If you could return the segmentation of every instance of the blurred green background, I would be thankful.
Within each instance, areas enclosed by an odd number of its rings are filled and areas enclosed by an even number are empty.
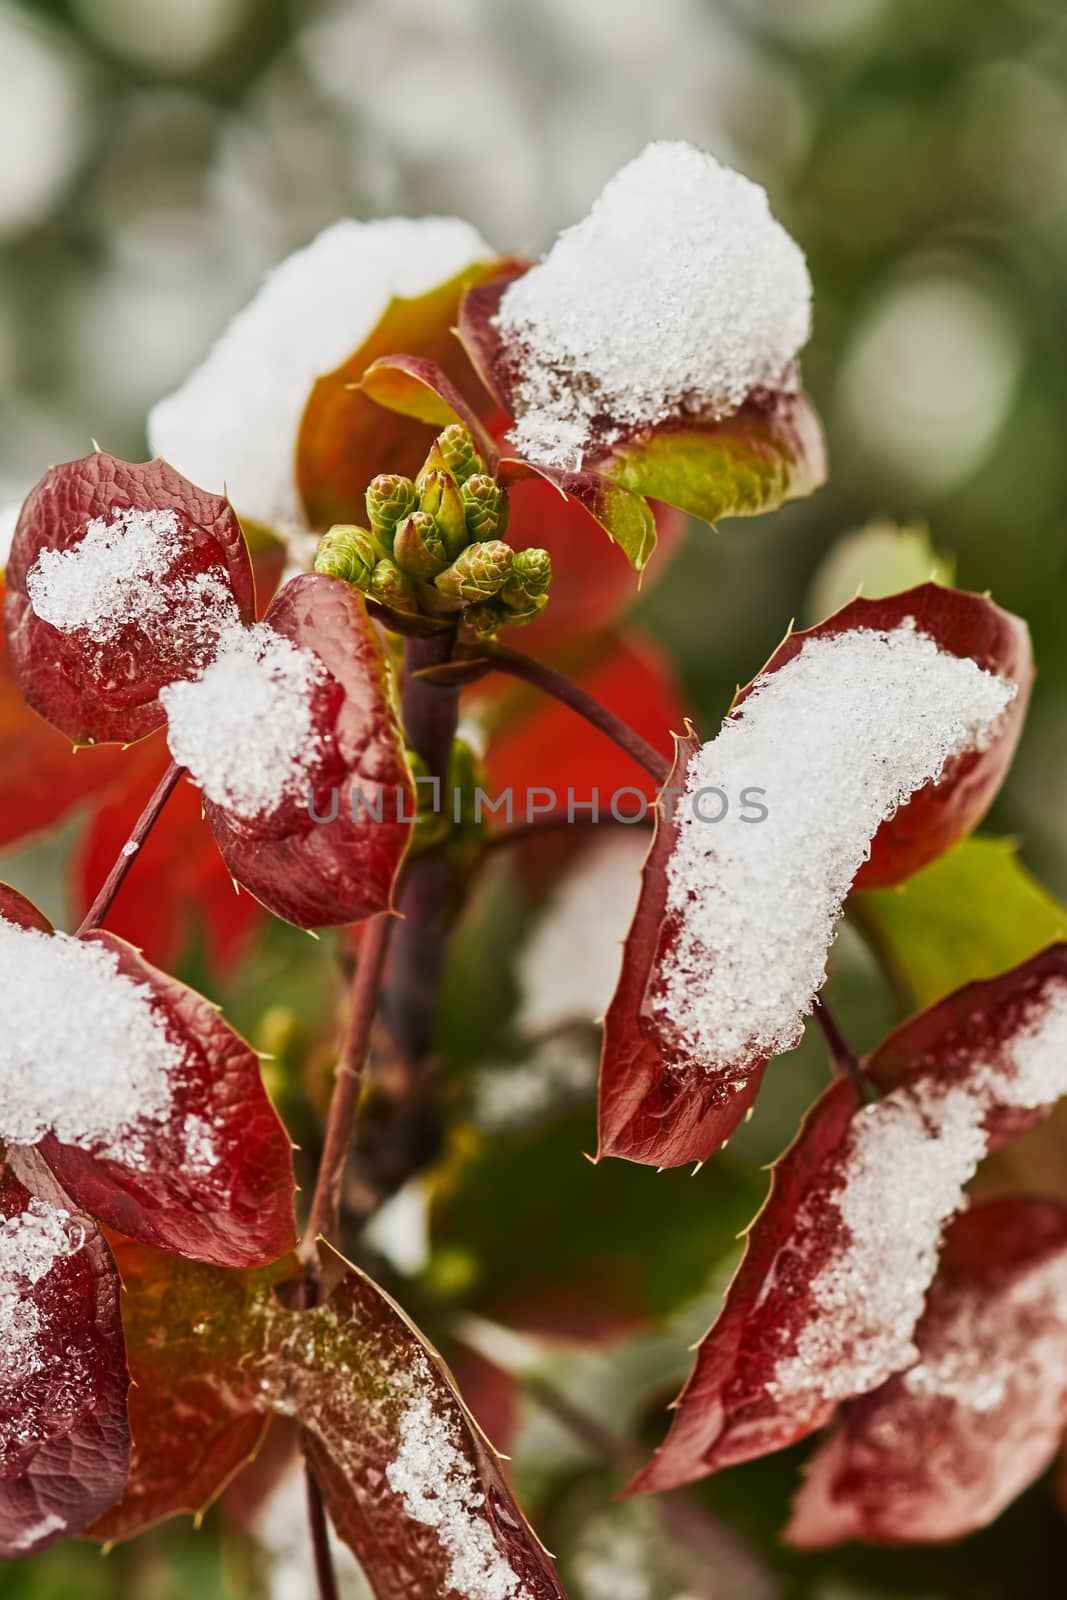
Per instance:
[[[813,500],[761,521],[697,530],[664,580],[639,602],[641,619],[674,653],[703,726],[714,727],[736,683],[751,678],[793,617],[806,618],[813,577],[834,544],[874,517],[926,521],[935,547],[956,559],[957,579],[1029,618],[1041,672],[1021,754],[990,826],[1022,836],[1024,858],[1058,893],[1066,894],[1067,668],[1065,529],[1067,522],[1067,12],[1061,0],[440,0],[1,0],[0,46],[0,502],[18,498],[51,462],[83,454],[93,436],[116,454],[142,455],[144,410],[183,376],[270,264],[336,216],[443,211],[467,215],[497,247],[537,252],[585,209],[608,175],[652,137],[688,137],[767,185],[774,209],[806,249],[815,285],[815,333],[803,371],[829,432],[832,483]],[[991,1530],[953,1551],[787,1558],[774,1543],[796,1462],[786,1458],[725,1475],[705,1494],[774,1567],[779,1593],[828,1600],[868,1596],[1041,1596],[1061,1592],[1065,1540],[1040,1486]],[[199,1537],[174,1529],[102,1563],[91,1551],[67,1551],[0,1574],[3,1597],[200,1597],[260,1593],[255,1558],[223,1541],[215,1518]],[[556,1462],[551,1490],[534,1481],[564,1546],[577,1526],[570,1575],[577,1600],[687,1600],[687,1575],[656,1569],[657,1532],[636,1520],[600,1529],[582,1513],[582,1464]],[[777,1112],[739,1148],[734,1196],[749,1202],[755,1164],[782,1144],[824,1067],[801,1056]],[[843,1003],[867,1043],[886,1021],[847,948],[840,959]],[[598,1579],[595,1539],[643,1549],[647,1577]],[[708,1223],[709,1288],[722,1278],[737,1222],[728,1205]],[[669,1387],[685,1367],[684,1343],[672,1337],[648,1387]],[[309,1594],[307,1569],[279,1563],[272,1582],[280,1600]],[[504,1227],[469,1172],[470,1216]],[[660,1298],[696,1334],[708,1308]],[[544,1183],[560,1141],[551,1134],[529,1181]],[[574,1211],[589,1203],[589,1182],[575,1184]]]

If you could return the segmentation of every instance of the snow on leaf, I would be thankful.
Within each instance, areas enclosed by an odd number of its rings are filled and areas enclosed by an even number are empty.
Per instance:
[[[609,446],[629,432],[682,416],[719,417],[733,414],[753,390],[795,386],[794,358],[810,333],[810,282],[802,253],[770,213],[761,188],[688,144],[653,143],[612,178],[586,219],[565,231],[542,262],[509,286],[496,318],[512,372],[513,440],[518,452],[557,467],[580,467],[585,451]]]
[[[956,1540],[986,1525],[1052,1463],[1067,1425],[1067,1209],[1051,1201],[1012,1197],[981,1203],[955,1221],[946,1236],[941,1269],[915,1336],[916,1360],[874,1392],[846,1406],[808,1464],[785,1538],[796,1547],[821,1548],[854,1538],[892,1545]]]
[[[6,888],[0,894],[0,950],[5,978],[3,1039],[0,1048],[0,1139],[37,1146],[75,1202],[127,1234],[185,1254],[227,1265],[246,1265],[275,1257],[289,1247],[294,1233],[291,1145],[263,1089],[257,1057],[206,1000],[146,963],[132,947],[105,931],[78,938],[53,932],[23,897]]]
[[[164,719],[157,699],[161,687],[201,666],[227,622],[252,619],[254,600],[252,569],[239,523],[226,501],[194,487],[162,461],[131,465],[100,452],[51,470],[25,500],[7,570],[6,630],[15,680],[33,708],[76,743],[131,742],[158,727]]]
[[[176,758],[187,761],[203,788],[206,814],[231,875],[276,915],[304,927],[352,923],[387,908],[411,829],[413,788],[388,682],[388,664],[361,597],[339,580],[306,574],[282,587],[255,634],[215,662],[198,682],[178,686],[165,697],[176,718],[170,737]]]
[[[665,823],[646,871],[646,890],[624,962],[622,985],[608,1016],[602,1082],[601,1152],[664,1165],[707,1157],[737,1124],[750,1103],[766,1059],[794,1047],[825,975],[826,958],[845,897],[870,856],[880,872],[919,864],[975,823],[1003,775],[1017,736],[1030,677],[1025,629],[986,600],[928,585],[882,602],[856,601],[816,629],[788,637],[758,679],[739,695],[716,740],[681,751],[670,787],[681,792],[669,834]],[[969,654],[979,637],[996,639],[1001,649]]]
[[[162,690],[160,698],[168,719],[167,739],[173,757],[202,789],[206,800],[233,813],[239,821],[250,822],[275,813],[287,803],[304,801],[323,754],[315,726],[315,702],[326,683],[319,659],[305,649],[299,649],[264,622],[250,628],[234,627],[221,637],[218,652],[194,679],[175,683]]]
[[[712,522],[722,516],[757,514],[818,488],[825,476],[825,452],[817,417],[797,386],[795,356],[810,331],[810,284],[801,252],[770,215],[762,189],[681,142],[653,144],[612,179],[587,219],[565,232],[539,266],[469,291],[461,311],[461,337],[484,382],[516,421],[509,438],[513,452],[544,468],[588,471]]]
[[[292,1419],[304,1430],[305,1448],[337,1532],[359,1559],[379,1600],[562,1600],[563,1593],[548,1558],[525,1522],[504,1481],[497,1457],[467,1413],[443,1365],[399,1309],[363,1274],[332,1262],[341,1279],[325,1303],[313,1311],[290,1311],[272,1292],[286,1264],[259,1274],[224,1273],[121,1243],[116,1252],[124,1285],[124,1322],[136,1387],[130,1404],[136,1454],[127,1497],[94,1531],[102,1538],[129,1537],[157,1518],[189,1507],[189,1490],[173,1473],[173,1452],[184,1450],[195,1463],[193,1479],[201,1506],[218,1491],[256,1438],[256,1423],[273,1414]]]
[[[750,1232],[746,1254],[718,1319],[703,1342],[665,1444],[631,1486],[638,1490],[664,1489],[793,1443],[828,1421],[840,1402],[872,1390],[916,1360],[915,1330],[936,1270],[943,1228],[966,1204],[965,1188],[983,1155],[1009,1133],[1036,1121],[1067,1089],[1067,947],[1061,944],[1000,979],[973,985],[903,1025],[865,1063],[870,1077],[886,1093],[874,1103],[861,1105],[850,1081],[837,1082],[814,1104],[793,1146],[776,1166],[769,1200]]]
[[[18,1151],[17,1168],[0,1166],[0,1559],[24,1558],[85,1529],[122,1491],[129,1463],[129,1433],[126,1417],[127,1376],[118,1306],[119,1282],[108,1248],[95,1223],[71,1204],[33,1152]]]
[[[287,535],[305,527],[298,476],[313,523],[319,509],[305,487],[303,442],[297,454],[302,415],[314,386],[372,336],[397,296],[421,296],[492,255],[472,227],[457,218],[433,217],[417,220],[395,218],[366,222],[342,220],[276,266],[248,306],[231,323],[199,368],[154,408],[148,423],[151,447],[196,481],[231,497],[241,516]],[[395,349],[431,353],[391,338],[372,352],[349,378],[357,381],[373,357]],[[336,436],[337,463],[350,449],[352,438]],[[352,519],[353,506],[344,513],[327,512],[325,523]],[[360,492],[374,473],[388,468],[375,464],[357,486]],[[377,411],[363,396],[351,403]],[[331,448],[336,418],[329,418]]]

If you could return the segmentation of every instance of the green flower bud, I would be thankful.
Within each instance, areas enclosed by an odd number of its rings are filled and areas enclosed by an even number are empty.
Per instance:
[[[532,548],[516,552],[513,559],[511,575],[501,591],[501,598],[510,609],[517,613],[524,613],[536,606],[535,616],[547,600],[552,574],[551,558],[548,551],[540,548]]]
[[[498,539],[468,545],[450,566],[435,579],[437,589],[451,598],[475,603],[492,597],[498,593],[509,577],[514,554],[509,546]]]
[[[372,535],[365,529],[352,525],[335,525],[322,537],[315,557],[314,570],[318,573],[339,578],[360,590],[367,590],[375,563],[378,557]]]
[[[437,444],[448,469],[458,484],[462,484],[473,474],[485,474],[485,464],[475,445],[470,431],[461,423],[450,424],[438,437]]]
[[[377,563],[371,576],[369,596],[384,606],[397,612],[414,613],[419,611],[417,590],[413,581],[391,558],[384,558]]]
[[[446,564],[455,558],[468,543],[465,511],[459,488],[449,472],[438,471],[430,473],[424,480],[420,492],[420,510],[428,514],[434,519],[446,549]]]
[[[504,532],[507,523],[508,503],[506,496],[492,478],[484,474],[475,474],[462,485],[460,492],[463,500],[469,537],[473,541],[491,540]]]
[[[366,492],[366,506],[371,529],[387,549],[391,549],[396,528],[415,508],[417,499],[416,488],[410,479],[398,474],[380,474],[373,479]]]
[[[449,565],[450,555],[433,516],[422,509],[411,514],[396,530],[393,552],[396,563],[409,575],[424,582],[429,582]]]
[[[426,481],[432,474],[438,472],[449,473],[448,465],[440,446],[439,441],[435,440],[415,480],[416,489],[421,493],[423,487]]]

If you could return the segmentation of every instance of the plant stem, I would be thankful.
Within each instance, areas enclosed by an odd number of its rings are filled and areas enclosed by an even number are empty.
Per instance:
[[[814,1015],[823,1033],[836,1075],[850,1078],[861,1097],[868,1103],[874,1098],[873,1088],[858,1058],[848,1044],[836,1019],[828,1006],[821,996],[816,996],[814,1003]]]
[[[412,1065],[418,1066],[430,1052],[436,1001],[444,965],[445,939],[455,881],[454,867],[441,849],[431,849],[413,858],[400,891],[398,907],[403,920],[394,944],[383,999],[384,1009],[399,1049]],[[454,633],[423,638],[411,637],[405,641],[405,663],[401,707],[406,739],[423,762],[427,777],[437,778],[442,796],[446,794],[458,717],[460,687],[438,684],[419,674],[449,661],[454,643]]]
[[[328,1524],[320,1490],[309,1465],[305,1462],[305,1482],[307,1514],[319,1600],[338,1600],[339,1593],[330,1545]]]
[[[486,653],[497,670],[531,685],[565,705],[611,739],[661,786],[666,783],[670,772],[671,762],[594,697],[552,668],[533,658],[498,644],[486,646]]]
[[[343,1175],[355,1125],[365,1060],[377,1003],[378,991],[395,919],[393,914],[385,911],[370,919],[365,926],[329,1109],[325,1137],[304,1240],[305,1256],[314,1259],[315,1243],[320,1236],[329,1239],[336,1236],[339,1219]]]
[[[185,772],[185,768],[172,761],[141,813],[129,837],[85,917],[76,931],[76,936],[80,936],[102,925],[127,875],[165,805]]]

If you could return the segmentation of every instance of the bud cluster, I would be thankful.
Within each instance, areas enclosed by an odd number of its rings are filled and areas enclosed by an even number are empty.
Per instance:
[[[551,578],[551,559],[544,549],[513,550],[504,540],[509,510],[508,496],[488,473],[468,428],[455,422],[439,434],[414,481],[398,474],[381,474],[372,481],[366,493],[368,527],[336,524],[321,539],[315,561],[316,572],[342,579],[394,613],[458,616],[465,628],[477,638],[491,638],[503,625],[533,622],[547,602]]]

